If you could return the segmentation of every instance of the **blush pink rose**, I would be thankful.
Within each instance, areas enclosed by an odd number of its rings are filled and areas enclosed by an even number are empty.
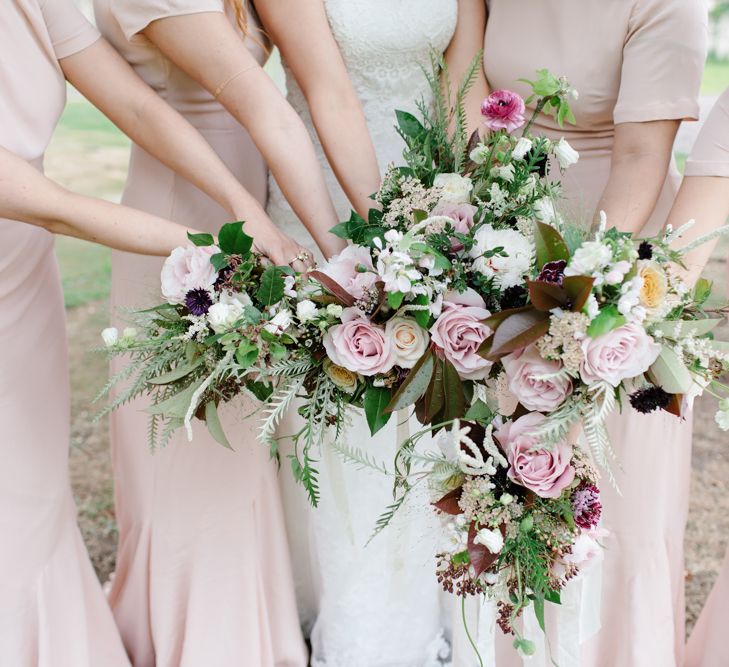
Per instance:
[[[523,416],[512,422],[507,422],[494,433],[506,452],[510,466],[507,474],[512,481],[529,489],[539,496],[545,498],[558,498],[566,488],[570,486],[575,478],[575,470],[571,465],[572,447],[564,442],[557,443],[550,449],[539,449],[540,442],[533,432],[547,418],[542,414],[534,412]]]
[[[508,132],[512,132],[525,124],[525,102],[517,93],[503,89],[492,92],[483,102],[481,106],[481,113],[488,128],[494,132],[503,129]]]
[[[580,370],[582,380],[589,385],[601,380],[616,388],[624,380],[637,377],[646,372],[658,357],[661,347],[647,334],[642,326],[636,323],[628,323],[596,338],[586,337],[582,343],[584,357]]]
[[[471,288],[460,294],[451,291],[444,299],[442,312],[430,330],[432,340],[448,361],[451,362],[463,379],[476,380],[486,379],[493,364],[479,355],[478,351],[482,343],[491,335],[493,331],[482,322],[492,314],[485,308],[484,300]]]
[[[502,359],[507,378],[509,388],[523,406],[529,410],[540,412],[550,412],[556,409],[572,392],[572,383],[569,377],[565,375],[553,376],[562,369],[562,364],[556,361],[550,361],[542,358],[536,346],[532,345],[520,352],[512,353]]]
[[[214,246],[199,247],[195,246],[176,247],[165,261],[161,273],[161,290],[164,297],[170,304],[177,304],[184,303],[185,297],[190,290],[197,289],[208,289],[212,287],[217,279],[218,274],[210,262],[212,255],[219,253],[220,249]]]
[[[374,271],[371,255],[366,247],[350,245],[322,265],[318,269],[337,283],[356,299],[362,298],[366,290],[372,287],[377,279],[377,275]],[[357,270],[362,266],[366,271]]]
[[[431,216],[442,216],[450,218],[453,222],[454,230],[459,233],[467,234],[474,225],[474,217],[478,209],[474,205],[465,203],[461,204],[456,204],[444,201],[442,201],[431,211]]]
[[[391,341],[386,336],[384,328],[374,324],[355,308],[347,308],[342,313],[342,324],[334,326],[327,331],[323,338],[323,345],[331,361],[347,370],[367,376],[385,373],[392,369],[395,363],[395,356]]]

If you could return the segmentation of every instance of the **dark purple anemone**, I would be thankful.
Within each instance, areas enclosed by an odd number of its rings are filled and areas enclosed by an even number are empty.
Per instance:
[[[212,300],[208,291],[201,288],[197,288],[187,292],[185,299],[185,305],[191,314],[197,316],[206,315],[212,304]]]

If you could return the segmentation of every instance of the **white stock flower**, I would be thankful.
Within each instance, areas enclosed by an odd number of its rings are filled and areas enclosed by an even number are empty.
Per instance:
[[[523,160],[532,147],[532,141],[525,137],[521,137],[516,144],[512,152],[512,158],[519,160]]]
[[[395,364],[403,368],[412,368],[423,355],[427,348],[430,338],[429,333],[424,329],[412,318],[397,316],[389,320],[385,326],[386,337],[390,340],[395,357]]]
[[[599,304],[594,294],[592,292],[588,298],[584,308],[585,312],[591,321],[599,314]]]
[[[287,309],[282,309],[263,327],[269,332],[275,335],[282,335],[293,323],[292,313]]]
[[[479,228],[474,237],[475,242],[470,254],[474,258],[473,269],[492,279],[501,290],[523,283],[523,276],[528,273],[531,267],[535,251],[533,244],[524,236],[516,230],[510,229],[496,230],[491,225],[485,224]],[[496,249],[501,247],[507,256],[495,255],[491,257],[484,257],[485,253]]]
[[[504,545],[504,540],[500,530],[494,530],[486,528],[481,528],[474,538],[474,543],[482,545],[488,549],[492,554],[496,554],[500,552]]]
[[[482,143],[479,143],[471,152],[469,156],[472,161],[480,165],[485,163],[488,158],[489,152],[490,152],[489,148]]]
[[[564,170],[577,163],[579,159],[579,153],[563,138],[561,138],[554,148],[555,155],[561,168]]]
[[[604,280],[605,284],[610,285],[616,285],[622,282],[625,277],[632,267],[632,264],[627,261],[623,260],[617,262],[611,266],[606,274],[605,273]]]
[[[454,173],[446,173],[436,175],[433,185],[442,190],[441,201],[446,201],[452,203],[469,203],[473,184],[470,178]]]
[[[110,327],[104,329],[101,333],[102,339],[106,347],[111,347],[117,344],[119,337],[119,330],[115,327]]]
[[[319,311],[316,305],[313,301],[307,299],[298,303],[296,307],[297,318],[303,323],[310,321],[316,318],[319,313]]]

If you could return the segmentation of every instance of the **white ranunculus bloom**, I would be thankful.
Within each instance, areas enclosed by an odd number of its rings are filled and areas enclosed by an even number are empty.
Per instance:
[[[532,141],[527,138],[523,137],[518,140],[512,152],[512,158],[519,160],[523,160],[532,147]]]
[[[489,155],[490,149],[480,142],[471,152],[469,156],[472,161],[479,165],[484,164],[487,160]]]
[[[279,335],[285,332],[293,323],[292,313],[287,309],[283,309],[278,312],[265,326],[264,328],[272,334]]]
[[[297,316],[300,322],[304,323],[315,319],[319,312],[318,308],[314,302],[310,300],[303,300],[297,304],[296,308]]]
[[[485,546],[492,554],[496,554],[500,552],[504,545],[504,540],[500,530],[494,530],[486,528],[482,528],[476,535],[474,539],[475,543]]]
[[[101,332],[101,336],[105,346],[110,347],[114,346],[119,340],[119,330],[115,327],[110,327],[105,329]]]
[[[442,189],[442,194],[441,201],[459,204],[460,203],[469,203],[473,184],[470,178],[454,173],[437,174],[434,180],[434,186]]]
[[[554,146],[554,151],[560,166],[562,169],[566,169],[578,162],[579,158],[579,153],[562,137],[559,142]]]
[[[473,268],[484,275],[493,278],[497,286],[502,290],[522,283],[524,275],[528,273],[531,267],[535,251],[534,245],[526,237],[516,230],[510,229],[498,230],[487,224],[479,228],[474,237],[475,243],[471,251],[471,257],[474,258]],[[485,253],[495,250],[502,247],[507,256],[497,255],[490,257],[484,257]]]

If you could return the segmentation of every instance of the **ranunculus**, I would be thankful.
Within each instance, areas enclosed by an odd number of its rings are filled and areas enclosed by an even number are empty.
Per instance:
[[[596,338],[586,337],[582,343],[584,357],[580,370],[582,380],[589,385],[602,380],[614,387],[618,387],[623,380],[635,378],[646,372],[658,357],[662,347],[647,334],[642,326],[636,323],[628,323]]]
[[[356,373],[367,376],[388,372],[394,366],[395,358],[391,342],[386,335],[383,327],[373,324],[362,312],[355,308],[348,308],[343,311],[342,324],[331,327],[323,337],[323,344],[329,358],[336,364]]]
[[[119,330],[115,327],[110,327],[104,329],[101,333],[102,339],[106,347],[111,347],[117,344],[119,337]]]
[[[641,303],[649,314],[653,314],[660,313],[664,305],[668,291],[668,281],[665,273],[658,263],[652,260],[641,260],[638,264],[638,274],[643,281],[639,296]]]
[[[517,93],[503,89],[492,92],[483,102],[481,106],[481,113],[488,128],[494,132],[503,129],[508,132],[512,132],[525,124],[525,102]]]
[[[463,379],[478,380],[486,378],[489,374],[492,363],[479,355],[478,351],[482,343],[491,335],[492,330],[482,322],[491,315],[482,299],[472,288],[461,294],[449,293],[444,300],[442,312],[430,330],[432,340],[443,353],[446,359],[451,362]]]
[[[297,316],[300,322],[304,323],[312,320],[318,315],[319,311],[316,305],[313,301],[307,299],[297,303],[296,310]]]
[[[403,368],[412,368],[425,352],[429,342],[429,334],[412,318],[398,316],[391,319],[387,322],[385,328],[386,336],[390,340],[395,358],[395,364]]]
[[[509,388],[524,407],[530,410],[542,412],[550,412],[556,409],[572,393],[572,382],[567,374],[556,374],[561,370],[562,366],[560,362],[543,359],[535,345],[531,345],[521,352],[508,355],[502,361],[507,376]]]
[[[476,535],[474,539],[474,543],[479,544],[485,547],[493,554],[498,554],[502,549],[504,545],[504,539],[501,531],[497,529],[495,530],[486,528],[482,528]]]
[[[462,176],[456,173],[442,173],[435,176],[433,185],[441,189],[441,201],[456,204],[466,203],[470,202],[471,192],[473,188],[473,184],[470,178]]]
[[[578,162],[579,158],[579,153],[562,137],[559,142],[553,148],[559,164],[562,169],[566,169]]]
[[[317,269],[332,279],[356,299],[362,298],[367,290],[373,286],[377,280],[377,276],[374,272],[374,268],[369,250],[364,246],[349,245]]]
[[[524,275],[528,273],[531,267],[535,251],[534,245],[524,235],[513,229],[494,229],[490,224],[483,224],[476,232],[474,236],[474,245],[470,252],[472,259],[474,257],[473,268],[488,277],[493,278],[496,285],[503,290],[523,283]],[[489,257],[483,255],[498,248],[502,248],[506,256],[499,254]]]
[[[575,471],[571,464],[572,454],[572,447],[564,441],[554,444],[551,449],[539,449],[540,442],[533,432],[547,418],[541,413],[529,413],[512,422],[506,422],[494,434],[507,454],[507,458],[510,465],[507,475],[511,480],[529,489],[539,496],[545,498],[557,498],[571,485],[575,477]]]
[[[477,207],[467,203],[459,204],[455,204],[445,201],[441,201],[433,210],[431,216],[443,216],[448,218],[452,221],[455,231],[463,234],[467,234],[474,224],[474,217],[477,211]]]
[[[323,371],[339,389],[349,394],[353,394],[357,388],[358,382],[358,375],[341,366],[337,365],[327,358],[323,363]]]
[[[212,246],[201,247],[195,246],[176,247],[165,261],[161,273],[161,292],[169,304],[183,304],[188,292],[194,289],[208,289],[213,286],[218,276],[217,272],[210,262],[212,255],[219,253],[219,248]]]

